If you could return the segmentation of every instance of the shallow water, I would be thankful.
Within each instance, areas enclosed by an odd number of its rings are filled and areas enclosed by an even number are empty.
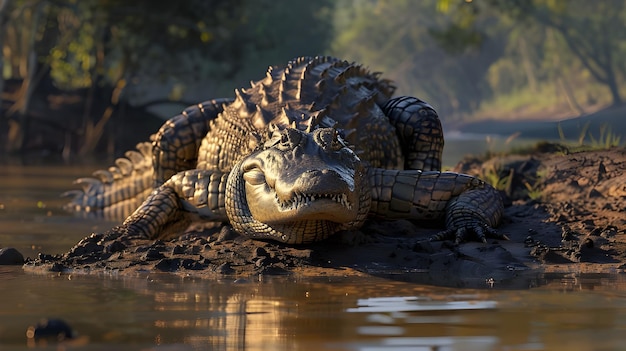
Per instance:
[[[621,350],[626,340],[626,282],[622,276],[548,279],[550,286],[528,290],[474,290],[445,288],[401,282],[382,278],[319,278],[302,280],[283,277],[267,277],[257,280],[197,280],[162,274],[153,274],[132,278],[61,275],[35,276],[23,273],[16,267],[0,268],[2,306],[0,310],[0,349],[27,349],[25,330],[42,316],[63,318],[80,334],[72,343],[82,350],[131,350],[161,348],[170,350],[484,350]]]
[[[87,234],[96,231],[104,231],[116,223],[101,220],[86,220],[65,212],[62,207],[68,200],[59,195],[73,187],[72,183],[75,179],[89,175],[97,168],[93,166],[41,165],[20,165],[15,163],[0,164],[0,247],[12,246],[18,249],[24,256],[35,257],[39,252],[52,253],[59,253],[64,252]]]
[[[417,273],[383,277],[331,278],[256,277],[249,279],[200,280],[163,274],[147,274],[135,277],[93,276],[24,273],[20,267],[0,266],[0,350],[26,349],[33,345],[27,343],[26,330],[41,318],[62,318],[80,335],[69,344],[49,345],[47,349],[114,350],[162,349],[169,350],[433,350],[622,350],[626,344],[626,277],[622,275],[535,275],[514,286],[523,288],[512,289],[485,281],[484,289],[461,289],[428,285]],[[63,253],[89,232],[106,230],[116,223],[71,216],[60,208],[65,201],[57,196],[69,187],[73,179],[89,174],[95,167],[0,165],[0,247],[14,246],[26,256],[35,257],[38,252]]]

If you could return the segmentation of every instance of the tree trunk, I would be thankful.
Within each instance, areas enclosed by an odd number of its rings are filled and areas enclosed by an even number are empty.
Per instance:
[[[4,58],[3,54],[4,40],[5,26],[9,19],[9,15],[11,8],[9,0],[0,0],[0,121],[4,119],[4,111],[3,107],[4,93],[4,85],[5,81],[3,71],[4,73]],[[2,125],[1,121],[0,125]],[[6,147],[7,145],[3,146]]]
[[[526,39],[522,36],[519,40],[519,48],[521,56],[522,64],[530,89],[534,93],[538,92],[538,85],[534,67],[530,55]]]
[[[606,85],[607,85],[611,94],[612,98],[612,105],[615,106],[621,105],[623,102],[622,98],[620,94],[618,83],[617,83],[613,69],[610,66],[610,70],[607,73]]]
[[[22,49],[20,61],[20,70],[22,78],[22,86],[16,101],[10,110],[17,112],[18,118],[16,123],[10,124],[10,131],[8,140],[7,151],[12,152],[23,150],[27,141],[27,137],[26,133],[30,122],[29,111],[32,96],[36,86],[40,77],[38,70],[36,44],[37,40],[36,35],[40,20],[46,8],[46,3],[40,3],[32,8],[24,8],[22,15],[22,19],[25,23],[21,28],[27,28],[22,35]]]
[[[535,16],[541,23],[558,31],[562,36],[571,52],[578,58],[583,65],[599,83],[606,85],[611,94],[613,105],[618,105],[623,102],[619,90],[618,85],[616,81],[614,69],[617,64],[612,55],[614,54],[611,42],[615,41],[615,34],[603,27],[595,31],[596,35],[591,37],[589,33],[593,32],[592,28],[577,35],[576,28],[564,23],[559,23],[544,15]]]

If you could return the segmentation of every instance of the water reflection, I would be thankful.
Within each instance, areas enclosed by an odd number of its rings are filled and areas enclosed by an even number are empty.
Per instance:
[[[169,344],[173,342],[181,342],[195,349],[237,350],[249,349],[266,350],[294,349],[294,338],[288,338],[282,324],[283,320],[289,318],[290,308],[281,300],[270,300],[256,296],[259,289],[248,285],[241,286],[217,283],[207,291],[169,292],[162,291],[154,294],[155,309],[161,312],[153,324],[158,333],[155,339],[156,344]],[[187,334],[181,339],[177,338],[183,333]]]
[[[248,280],[221,279],[201,280],[162,274],[152,274],[136,277],[53,275],[37,276],[21,272],[18,267],[0,268],[0,280],[0,349],[18,349],[25,346],[26,328],[43,317],[57,317],[66,321],[89,342],[80,348],[90,350],[112,349],[121,350],[151,349],[160,346],[176,350],[466,350],[566,350],[617,349],[626,341],[626,276],[544,276],[548,281],[545,287],[529,290],[478,290],[443,288],[371,277],[298,279],[291,277],[270,277]]]

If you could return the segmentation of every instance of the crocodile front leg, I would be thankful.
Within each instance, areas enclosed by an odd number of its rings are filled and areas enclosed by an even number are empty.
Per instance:
[[[502,199],[496,190],[488,184],[479,179],[468,175],[449,172],[410,170],[389,170],[373,168],[368,171],[372,192],[370,215],[381,218],[392,219],[433,220],[445,221],[446,229],[433,237],[434,241],[453,237],[457,243],[469,239],[471,235],[480,241],[486,241],[486,237],[494,237],[506,240],[506,236],[497,233],[493,228],[497,226],[502,216],[503,210]]]
[[[224,205],[225,188],[228,174],[215,171],[193,170],[188,170],[176,174],[161,186],[152,192],[140,207],[124,221],[119,231],[131,236],[139,236],[154,239],[163,239],[174,235],[178,235],[188,227],[194,219],[200,219],[204,221],[221,222],[227,222],[227,218]]]
[[[154,137],[153,146],[154,188],[158,187],[175,174],[181,171],[196,168],[196,163],[201,142],[210,129],[210,121],[214,120],[223,110],[223,104],[231,103],[233,99],[222,98],[208,101],[187,108],[180,114],[168,120],[159,130]]]
[[[507,236],[498,232],[493,228],[498,225],[503,213],[503,205],[500,195],[494,188],[485,183],[484,186],[468,190],[456,197],[450,200],[447,206],[445,223],[447,228],[431,238],[433,240],[439,240],[454,239],[455,243],[458,244],[469,239],[473,236],[480,241],[486,244],[486,238],[490,237],[498,239],[509,240]]]

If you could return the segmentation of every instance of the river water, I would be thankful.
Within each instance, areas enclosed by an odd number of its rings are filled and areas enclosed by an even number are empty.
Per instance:
[[[247,279],[225,278],[217,280],[205,280],[150,273],[134,277],[26,273],[17,266],[0,266],[0,350],[17,350],[35,347],[26,337],[26,330],[43,318],[59,318],[69,323],[78,336],[70,342],[44,347],[53,350],[366,350],[621,350],[626,348],[626,277],[622,275],[537,275],[527,281],[525,289],[507,289],[485,282],[485,289],[462,289],[415,283],[410,274],[383,277],[335,278],[254,277]],[[15,247],[26,256],[34,257],[40,252],[61,254],[90,232],[106,230],[116,223],[99,220],[78,218],[64,212],[59,194],[70,187],[73,179],[90,174],[96,166],[27,165],[8,162],[0,165],[0,247]],[[457,156],[451,155],[444,163],[453,164]]]

